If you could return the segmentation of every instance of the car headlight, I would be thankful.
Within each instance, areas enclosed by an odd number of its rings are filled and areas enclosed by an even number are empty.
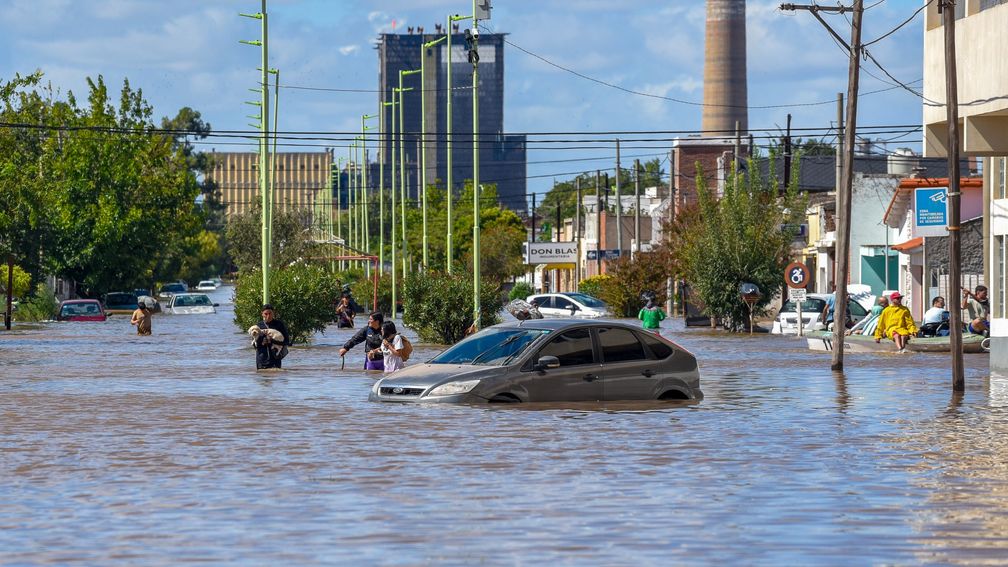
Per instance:
[[[470,381],[452,382],[447,383],[436,387],[428,393],[428,396],[447,396],[467,393],[476,387],[480,382],[480,380],[468,380]]]

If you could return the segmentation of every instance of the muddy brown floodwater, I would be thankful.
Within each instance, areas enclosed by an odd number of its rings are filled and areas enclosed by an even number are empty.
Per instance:
[[[308,347],[293,348],[283,371],[256,372],[247,338],[232,324],[231,287],[213,292],[222,305],[217,315],[155,316],[152,337],[136,337],[124,315],[103,323],[49,323],[0,332],[0,564],[174,565],[190,563],[301,564],[650,564],[1004,564],[1008,559],[1008,379],[989,375],[986,355],[966,355],[967,391],[960,399],[951,395],[947,355],[847,355],[844,375],[829,372],[829,353],[811,353],[795,338],[732,336],[685,329],[673,322],[662,331],[699,357],[705,398],[701,403],[588,404],[475,407],[379,404],[366,401],[375,376],[362,372],[361,346],[352,351],[342,372],[336,352],[350,332],[332,329]],[[413,357],[421,361],[439,350],[419,345]]]

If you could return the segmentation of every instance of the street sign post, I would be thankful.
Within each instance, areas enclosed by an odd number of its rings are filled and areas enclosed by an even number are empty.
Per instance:
[[[614,260],[620,257],[620,249],[604,249],[599,251],[593,250],[586,250],[586,260],[593,261],[598,260],[600,254],[602,260]]]
[[[810,272],[807,266],[800,262],[791,262],[785,269],[785,282],[789,289],[789,300],[796,302],[798,332],[798,336],[803,336],[803,325],[802,304],[806,298],[806,287],[810,280]]]

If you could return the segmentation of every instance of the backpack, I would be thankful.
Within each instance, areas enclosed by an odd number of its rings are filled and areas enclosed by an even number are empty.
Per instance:
[[[405,336],[400,334],[403,346],[399,351],[401,357],[404,362],[408,360],[411,355],[413,351],[413,346]]]

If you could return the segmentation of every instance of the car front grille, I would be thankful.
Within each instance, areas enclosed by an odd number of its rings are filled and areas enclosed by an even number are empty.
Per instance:
[[[412,397],[420,396],[425,390],[425,388],[417,388],[393,386],[382,386],[379,390],[380,394],[384,396],[414,396]]]

